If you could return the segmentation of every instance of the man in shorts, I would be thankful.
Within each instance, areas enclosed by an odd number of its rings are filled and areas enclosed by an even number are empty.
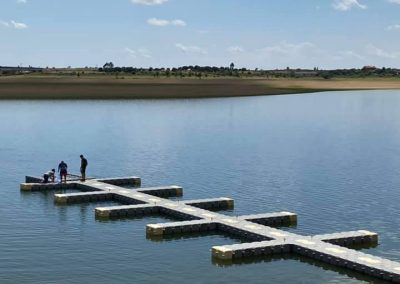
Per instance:
[[[67,164],[63,161],[61,161],[58,167],[58,170],[60,174],[60,181],[63,182],[63,176],[64,178],[64,182],[66,182],[67,178],[67,174],[68,174],[67,170],[68,168]]]

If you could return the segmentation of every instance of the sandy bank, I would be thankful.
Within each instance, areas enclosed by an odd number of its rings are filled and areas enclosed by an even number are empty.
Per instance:
[[[168,79],[138,78],[118,79],[107,77],[102,78],[28,77],[21,76],[17,77],[0,77],[0,99],[149,99],[172,98],[194,98],[217,97],[250,96],[288,94],[324,91],[345,90],[400,89],[400,80],[394,79],[336,79],[332,80],[314,79],[301,80],[297,79]]]

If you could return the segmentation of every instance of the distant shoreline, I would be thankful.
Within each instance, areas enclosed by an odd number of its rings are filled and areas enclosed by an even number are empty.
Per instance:
[[[132,99],[164,99],[179,98],[183,99],[250,96],[276,95],[348,90],[379,90],[400,89],[400,79],[373,78],[359,79],[281,79],[226,79],[222,78],[208,79],[140,78],[131,77],[123,79],[117,79],[111,76],[86,78],[47,76],[11,76],[9,77],[0,77],[0,100],[94,100],[98,99],[105,100]]]

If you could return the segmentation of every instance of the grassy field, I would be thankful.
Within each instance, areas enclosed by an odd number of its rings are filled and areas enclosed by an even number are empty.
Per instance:
[[[41,76],[8,76],[0,77],[0,99],[131,99],[153,99],[176,98],[195,98],[218,97],[274,95],[344,90],[400,89],[400,79],[367,78],[363,79],[331,79],[327,80],[318,78],[314,79],[256,79],[248,78],[244,79],[236,78],[191,79],[131,77],[117,78],[113,76],[88,76],[82,77],[45,75]]]

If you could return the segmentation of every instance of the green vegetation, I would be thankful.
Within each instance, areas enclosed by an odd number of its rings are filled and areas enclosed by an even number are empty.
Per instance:
[[[350,78],[354,79],[361,78],[400,78],[400,69],[390,68],[377,68],[373,66],[366,66],[360,69],[347,69],[321,70],[317,68],[311,69],[292,69],[288,67],[284,69],[267,70],[257,69],[252,70],[245,68],[236,68],[233,62],[227,67],[205,66],[185,66],[173,68],[158,68],[116,67],[112,62],[108,62],[100,68],[93,68],[89,67],[81,68],[44,68],[22,67],[0,67],[0,76],[21,75],[27,74],[40,75],[73,76],[79,77],[105,75],[110,75],[118,79],[123,79],[126,77],[137,77],[170,78],[180,79],[185,78],[199,79],[212,78],[258,78],[262,79],[291,78],[303,79],[310,78],[319,78],[327,80],[332,79]]]
[[[360,69],[347,69],[325,70],[319,70],[317,67],[311,70],[307,69],[293,69],[287,68],[283,70],[278,69],[274,70],[260,70],[258,69],[252,70],[244,68],[236,69],[234,67],[234,63],[231,63],[229,67],[191,66],[184,66],[176,68],[156,68],[114,67],[110,68],[107,64],[104,68],[99,68],[98,72],[109,74],[109,73],[118,74],[128,74],[142,76],[164,77],[189,78],[214,78],[218,77],[263,78],[321,78],[325,79],[340,78],[354,78],[377,77],[400,77],[400,69],[384,68],[377,68],[370,66],[366,66]]]

